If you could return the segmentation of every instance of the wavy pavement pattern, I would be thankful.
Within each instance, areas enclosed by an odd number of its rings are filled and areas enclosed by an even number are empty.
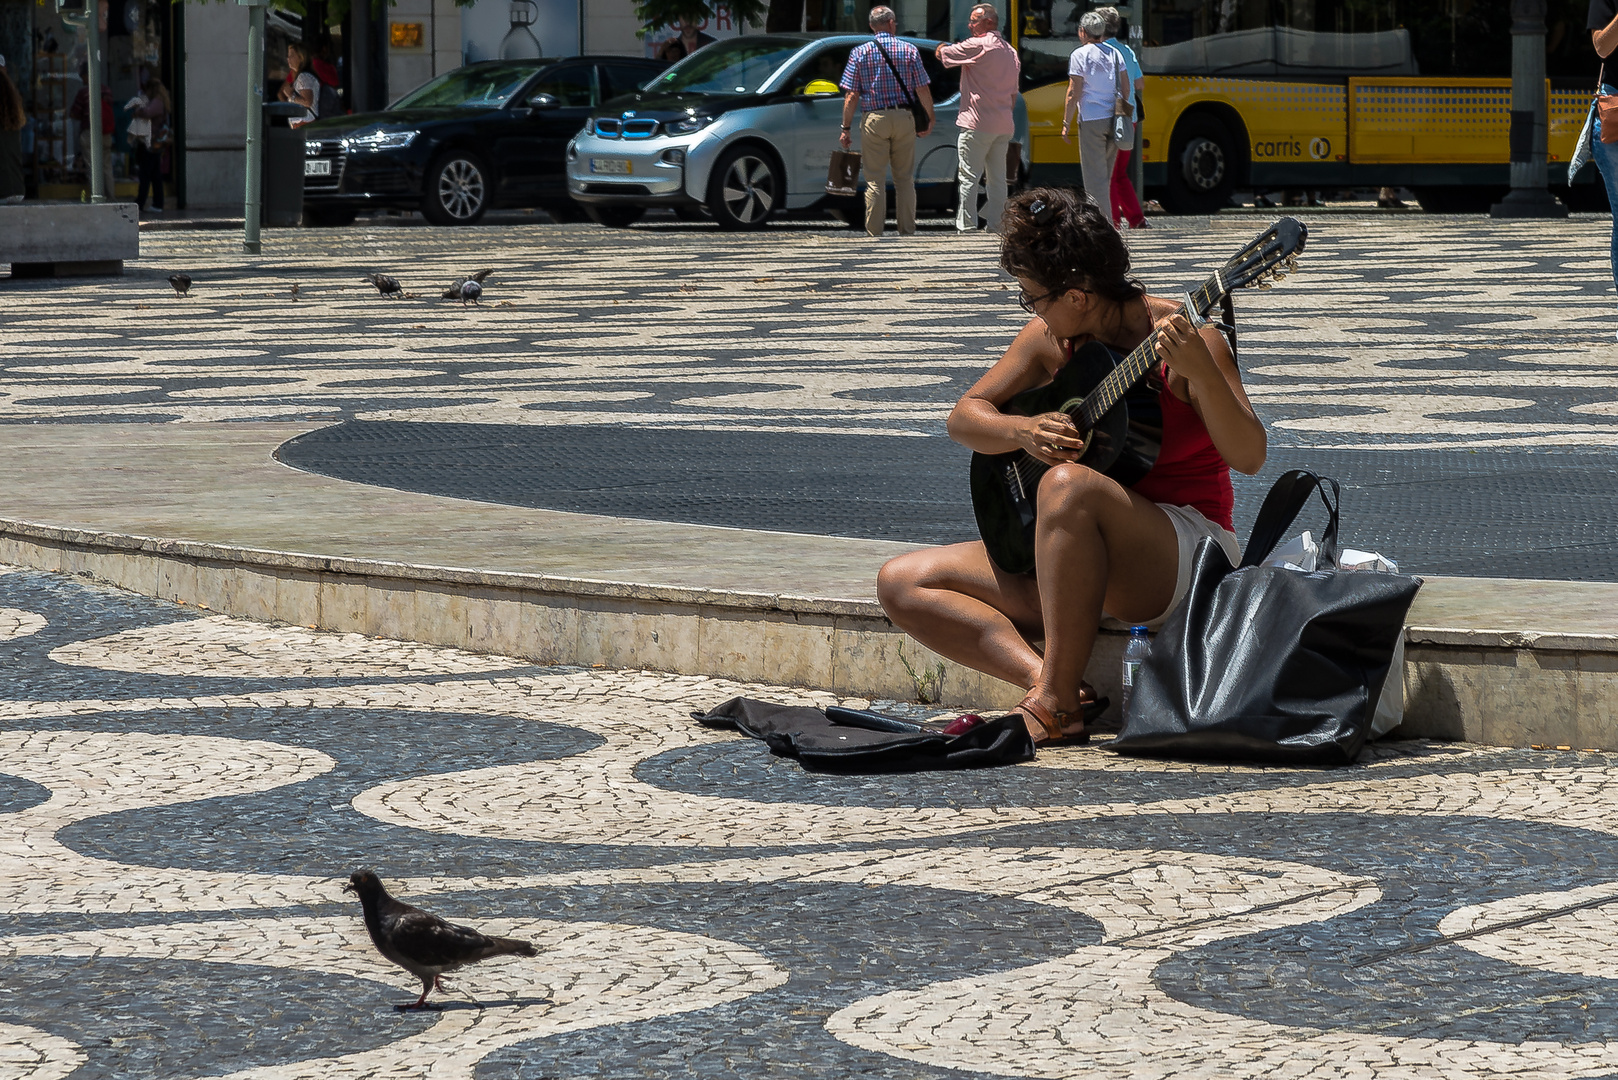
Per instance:
[[[245,266],[216,236],[155,235],[125,280],[84,286],[12,289],[0,338],[0,419],[50,422],[118,418],[153,422],[304,418],[358,418],[561,425],[632,423],[655,426],[941,435],[948,407],[1023,325],[990,236],[923,235],[881,253],[844,234],[785,227],[755,236],[647,228],[610,236],[568,228],[492,230],[482,260],[497,269],[484,310],[434,302],[383,302],[353,278],[390,264],[413,289],[465,272],[463,251],[431,230],[387,230],[283,239],[287,267],[299,266],[298,335],[287,335],[289,269]],[[1615,447],[1614,348],[1601,223],[1586,218],[1516,227],[1450,218],[1315,218],[1300,272],[1281,288],[1236,297],[1247,386],[1279,445]],[[1194,286],[1259,228],[1257,219],[1200,226],[1171,224],[1128,239],[1136,273],[1162,294]],[[174,264],[185,265],[198,284],[183,302],[160,280]]]
[[[420,878],[399,884],[405,896],[622,883],[845,882],[1007,897],[1084,913],[1102,934],[1060,958],[996,973],[874,993],[833,1013],[825,1030],[849,1046],[926,1066],[1005,1075],[1411,1077],[1574,1077],[1618,1070],[1618,1044],[1436,1040],[1277,1024],[1186,1004],[1159,990],[1153,973],[1167,960],[1202,944],[1340,917],[1378,900],[1377,882],[1302,863],[1184,851],[1008,845],[1032,808],[833,805],[707,796],[658,787],[636,771],[658,753],[734,740],[690,723],[686,712],[735,692],[770,692],[706,679],[579,672],[116,701],[0,702],[0,721],[31,725],[0,733],[0,771],[47,787],[49,800],[0,817],[0,904],[7,912],[238,912],[232,919],[0,937],[0,957],[85,956],[171,958],[246,968],[279,966],[295,943],[300,966],[400,991],[407,979],[375,957],[353,915],[252,917],[252,909],[346,902],[333,879],[145,867],[82,857],[54,839],[63,826],[112,812],[272,791],[326,774],[333,759],[309,748],[242,739],[149,734],[132,728],[144,713],[282,706],[440,710],[531,718],[592,731],[606,742],[568,759],[388,781],[356,797],[354,806],[381,822],[447,834],[614,847],[637,843],[693,853],[690,860],[506,878]],[[782,986],[789,974],[746,946],[696,934],[617,923],[481,919],[486,928],[534,936],[544,952],[535,962],[504,961],[464,973],[483,1009],[448,1009],[426,1030],[374,1050],[281,1064],[235,1075],[259,1077],[466,1076],[494,1049],[545,1036],[705,1009]],[[1461,815],[1618,833],[1609,820],[1618,768],[1594,767],[1404,776],[1363,769],[1304,784],[1197,797],[1038,806],[1039,822],[1248,813]],[[1444,919],[1443,933],[1472,933],[1463,946],[1513,964],[1608,978],[1614,936],[1593,904],[1618,896],[1618,882],[1461,908]],[[211,624],[234,653],[307,673],[366,656],[362,645],[313,640],[305,662],[296,634],[259,641],[245,624],[197,620],[158,633],[192,670],[205,665]],[[64,1076],[84,1057],[70,1042],[15,1025],[0,1067],[9,1075]],[[1078,752],[1041,761],[1085,790],[1086,775],[1217,772]],[[125,671],[152,638],[135,635],[70,646],[63,657]],[[98,715],[127,731],[47,731],[50,717]],[[412,664],[385,664],[381,671],[408,679]],[[1557,959],[1546,960],[1545,937],[1564,943]],[[1532,928],[1510,925],[1527,914],[1549,917]],[[643,703],[631,713],[611,705],[631,697]]]
[[[749,948],[700,936],[619,924],[511,919],[481,920],[485,931],[532,940],[541,953],[537,958],[503,958],[463,972],[454,982],[475,994],[472,1005],[444,1009],[426,1030],[371,1051],[228,1073],[231,1078],[357,1078],[377,1076],[470,1080],[479,1061],[500,1048],[530,1039],[708,1008],[780,985],[788,976]],[[354,917],[226,920],[0,938],[0,961],[30,956],[148,957],[190,962],[317,971],[385,986],[407,1001],[406,976],[379,957]],[[65,1051],[52,1043],[49,1048],[60,1061]]]

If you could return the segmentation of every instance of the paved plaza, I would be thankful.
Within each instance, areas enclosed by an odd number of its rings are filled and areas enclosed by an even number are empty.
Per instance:
[[[1332,771],[1177,764],[1113,756],[1104,739],[980,773],[824,776],[690,717],[740,693],[795,705],[837,703],[830,693],[607,667],[571,667],[222,615],[37,570],[0,568],[0,1077],[538,1078],[1041,1077],[1363,1080],[1618,1077],[1618,757],[1579,748],[1508,749],[1404,739],[1373,745],[1354,767]],[[966,512],[930,490],[949,472],[943,416],[1023,321],[990,239],[931,231],[905,242],[795,224],[748,236],[684,227],[502,226],[460,231],[366,225],[266,233],[266,256],[244,259],[234,233],[152,232],[122,279],[0,282],[0,427],[13,456],[12,503],[127,475],[129,499],[177,521],[152,462],[172,443],[177,478],[239,473],[254,528],[294,536],[301,511],[336,520],[345,490],[365,493],[365,521],[388,521],[382,487],[597,514],[600,528],[650,536],[652,519],[823,533],[792,551],[851,551],[839,573]],[[1243,368],[1278,462],[1324,459],[1344,467],[1367,521],[1425,553],[1472,544],[1477,573],[1524,554],[1602,580],[1618,562],[1618,314],[1607,269],[1607,219],[1525,224],[1414,215],[1309,216],[1310,248],[1283,286],[1237,296]],[[495,959],[451,975],[438,1012],[397,1013],[419,985],[374,952],[344,880],[372,867],[395,894],[461,924],[534,942],[538,956]],[[1170,221],[1130,238],[1138,272],[1156,292],[1197,284],[1263,221]],[[800,474],[840,458],[847,496],[793,511]],[[481,307],[438,299],[450,278],[491,267]],[[249,459],[272,426],[303,437],[273,466]],[[464,527],[499,547],[493,507],[461,502]],[[395,273],[412,296],[389,301],[358,279]],[[764,565],[728,555],[711,573],[745,577]],[[401,537],[456,519],[392,520]],[[178,270],[196,281],[183,299],[164,280]]]
[[[1618,1075],[1617,886],[1618,761],[1609,756],[1395,742],[1344,771],[1185,766],[1114,758],[1101,745],[1044,752],[1027,766],[964,774],[846,777],[807,774],[754,741],[698,726],[688,716],[738,693],[827,705],[831,696],[636,672],[543,668],[496,657],[232,620],[36,572],[0,573],[0,1075],[35,1077],[851,1077],[1576,1077]],[[535,942],[537,958],[500,958],[458,973],[439,1013],[396,1013],[416,982],[375,954],[342,882],[355,866],[373,866],[400,895],[457,921]]]
[[[350,229],[267,231],[266,256],[245,260],[234,232],[145,233],[142,260],[121,279],[0,284],[0,423],[195,423],[255,420],[339,424],[284,460],[340,479],[512,504],[647,519],[916,542],[949,542],[971,536],[964,452],[942,436],[946,412],[1024,322],[991,238],[930,229],[907,242],[796,224],[746,236],[671,224],[627,230],[541,225],[445,230],[369,224]],[[1276,475],[1301,464],[1344,480],[1346,534],[1356,543],[1398,554],[1415,573],[1618,581],[1618,312],[1608,271],[1606,219],[1584,215],[1552,224],[1420,215],[1305,215],[1311,236],[1297,273],[1271,291],[1243,290],[1236,298],[1245,381],[1271,433],[1271,463],[1257,479],[1237,478],[1239,533]],[[1268,220],[1238,214],[1216,219],[1166,219],[1129,238],[1138,274],[1156,292],[1196,286]],[[439,298],[451,278],[492,268],[481,308]],[[386,300],[360,278],[380,270],[400,277],[410,298]],[[179,270],[195,279],[190,297],[177,298],[164,279]]]

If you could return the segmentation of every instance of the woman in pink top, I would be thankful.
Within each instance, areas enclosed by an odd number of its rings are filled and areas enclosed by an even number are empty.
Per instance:
[[[989,231],[998,232],[1002,212],[1007,196],[1007,157],[1014,130],[1014,104],[1018,91],[1020,61],[1016,52],[998,33],[998,14],[991,4],[973,6],[967,23],[972,37],[960,43],[939,45],[935,54],[946,67],[962,67],[958,117],[959,191],[958,231],[969,232],[977,230],[979,178],[987,174],[987,202],[982,210]]]
[[[957,403],[947,422],[951,438],[973,450],[994,455],[1022,449],[1051,468],[1039,482],[1034,574],[1009,574],[993,564],[982,541],[916,551],[889,561],[878,574],[877,596],[893,624],[943,656],[1029,691],[1017,708],[1037,742],[1085,740],[1085,722],[1106,707],[1083,678],[1104,612],[1131,623],[1157,623],[1183,601],[1197,542],[1211,537],[1235,563],[1240,553],[1230,526],[1230,468],[1256,474],[1266,460],[1266,433],[1249,402],[1228,346],[1215,329],[1193,330],[1173,298],[1151,296],[1130,276],[1129,255],[1106,210],[1071,189],[1037,188],[1011,199],[1005,211],[1001,266],[1021,284],[1021,305],[1033,315],[999,360]],[[1163,450],[1152,470],[1131,489],[1078,462],[1085,441],[1065,412],[1022,417],[1002,410],[1017,393],[1050,383],[1078,345],[1094,341],[1126,354],[1155,333],[1162,366],[1154,374],[1163,408]]]

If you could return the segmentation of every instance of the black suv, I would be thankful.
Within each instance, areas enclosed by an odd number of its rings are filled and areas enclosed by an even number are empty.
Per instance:
[[[567,194],[564,156],[569,140],[580,131],[593,108],[613,97],[633,91],[667,67],[667,63],[630,57],[584,57],[485,62],[468,65],[435,78],[379,112],[322,119],[303,127],[305,154],[304,218],[311,225],[347,225],[361,209],[385,208],[418,209],[435,225],[468,225],[478,221],[491,206],[543,207],[560,217],[573,218],[579,212]]]

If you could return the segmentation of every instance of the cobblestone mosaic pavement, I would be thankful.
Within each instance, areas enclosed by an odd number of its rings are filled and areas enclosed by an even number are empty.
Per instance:
[[[147,233],[142,256],[121,280],[0,282],[0,422],[368,418],[555,425],[607,424],[806,432],[940,435],[946,410],[1023,323],[1006,277],[995,269],[995,238],[930,232],[903,243],[826,229],[782,227],[744,236],[705,229],[531,225],[465,230],[377,228],[271,231],[265,257],[245,260],[233,233]],[[1618,447],[1617,322],[1607,267],[1606,218],[1525,223],[1415,215],[1315,218],[1299,272],[1271,292],[1243,291],[1237,301],[1248,386],[1278,445],[1329,447]],[[1174,222],[1128,237],[1139,275],[1162,293],[1197,285],[1260,226],[1256,218]],[[485,266],[494,269],[480,309],[437,298],[448,279]],[[415,298],[389,302],[358,279],[377,270],[397,274]],[[190,297],[176,298],[164,278],[180,269],[196,280]]]
[[[848,1077],[1055,1077],[1568,1078],[1618,1075],[1618,824],[1618,758],[1591,752],[1548,753],[1417,742],[1381,744],[1343,771],[1193,766],[1114,758],[1100,744],[1045,752],[1027,766],[972,773],[849,778],[811,775],[752,741],[692,724],[687,714],[740,692],[791,702],[831,703],[829,695],[642,672],[535,667],[510,659],[230,619],[34,571],[0,572],[0,1076],[9,1077]],[[401,896],[462,922],[535,941],[537,958],[502,958],[458,973],[440,1012],[398,1014],[415,981],[374,954],[342,880],[357,864],[374,866]]]

